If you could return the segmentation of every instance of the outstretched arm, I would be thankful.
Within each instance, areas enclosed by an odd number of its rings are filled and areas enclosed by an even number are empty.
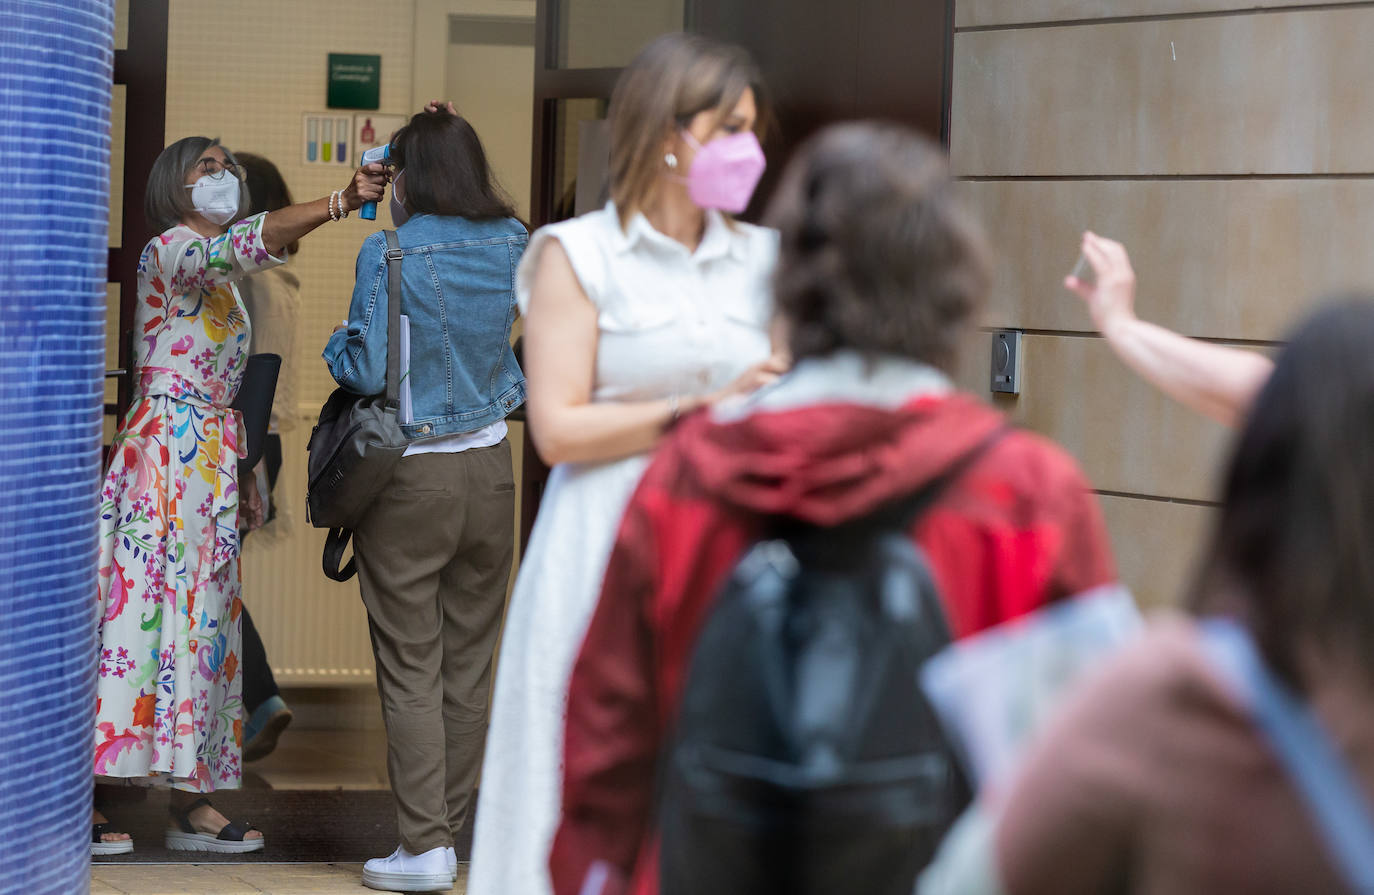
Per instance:
[[[331,196],[293,205],[268,213],[264,220],[262,231],[262,239],[269,253],[278,256],[283,248],[330,220]],[[385,165],[370,164],[357,170],[348,185],[340,193],[336,212],[352,212],[368,201],[379,201],[383,196],[388,177]]]
[[[1273,362],[1259,353],[1202,342],[1138,319],[1134,312],[1135,276],[1125,249],[1121,244],[1089,232],[1084,235],[1082,251],[1097,276],[1094,285],[1072,276],[1067,278],[1064,285],[1084,299],[1094,321],[1120,359],[1135,372],[1181,403],[1229,426],[1237,426],[1273,370]]]

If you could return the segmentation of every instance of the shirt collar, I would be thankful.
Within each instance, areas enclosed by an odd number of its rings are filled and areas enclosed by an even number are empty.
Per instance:
[[[946,375],[934,367],[906,358],[889,355],[865,356],[855,351],[842,350],[828,356],[804,359],[773,385],[760,389],[745,398],[716,405],[712,412],[717,421],[733,421],[757,412],[778,412],[814,405],[839,403],[860,405],[891,411],[919,398],[944,396],[953,391],[953,383]]]
[[[728,255],[740,260],[746,260],[747,248],[741,233],[732,227],[720,210],[709,209],[705,211],[706,223],[702,239],[691,259],[697,263]],[[620,229],[619,217],[613,202],[608,202],[607,207],[613,224],[621,236],[616,249],[621,254],[632,252],[640,243],[658,246],[675,251],[686,252],[686,246],[655,229],[642,212],[634,212],[624,229]]]

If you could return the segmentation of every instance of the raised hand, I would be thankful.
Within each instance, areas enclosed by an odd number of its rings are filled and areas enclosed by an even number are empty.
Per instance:
[[[1064,285],[1083,299],[1098,329],[1105,334],[1121,323],[1135,319],[1134,304],[1136,277],[1123,244],[1088,231],[1083,234],[1082,252],[1095,273],[1095,282],[1090,283],[1074,276],[1066,277]]]
[[[349,184],[342,192],[340,197],[346,211],[354,211],[366,202],[376,202],[383,198],[389,177],[388,167],[379,163],[373,163],[358,169]]]

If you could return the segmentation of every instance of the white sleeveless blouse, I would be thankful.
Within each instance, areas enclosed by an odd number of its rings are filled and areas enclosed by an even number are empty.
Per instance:
[[[509,606],[497,670],[496,687],[483,771],[468,892],[472,895],[548,895],[547,861],[560,810],[562,747],[566,691],[571,668],[600,592],[603,575],[625,505],[648,463],[648,454],[603,463],[559,465],[552,472]],[[695,253],[654,229],[642,214],[636,214],[622,232],[613,203],[600,210],[538,230],[532,237],[516,276],[517,298],[522,311],[528,310],[533,273],[550,238],[559,240],[584,291],[598,312],[598,342],[592,400],[629,402],[701,394],[724,387],[770,354],[771,278],[778,250],[775,231],[727,220],[717,212],[708,212],[705,234]]]

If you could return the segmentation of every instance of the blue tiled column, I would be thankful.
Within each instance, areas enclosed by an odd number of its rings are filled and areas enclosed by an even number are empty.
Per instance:
[[[0,253],[0,893],[75,895],[89,890],[89,839],[95,679],[95,605],[106,265],[113,0],[0,0]]]

